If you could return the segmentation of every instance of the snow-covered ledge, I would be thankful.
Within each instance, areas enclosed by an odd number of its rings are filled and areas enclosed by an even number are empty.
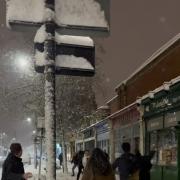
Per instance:
[[[90,27],[94,27],[109,28],[109,26],[108,22],[106,18],[105,12],[102,8],[99,2],[102,2],[99,0],[55,0],[55,19],[56,23],[60,26],[67,25],[86,26]],[[6,17],[7,21],[7,25],[9,25],[9,22],[16,21],[22,22],[43,23],[47,18],[47,14],[49,14],[49,16],[53,16],[51,13],[47,13],[47,11],[45,7],[45,0],[6,0],[7,4],[7,13]],[[110,0],[106,0],[107,2]]]

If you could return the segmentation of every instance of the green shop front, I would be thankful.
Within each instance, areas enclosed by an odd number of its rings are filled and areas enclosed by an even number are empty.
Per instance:
[[[168,90],[164,90],[163,88],[155,93],[153,98],[145,98],[142,102],[144,109],[144,113],[143,117],[145,124],[145,151],[147,155],[151,150],[156,152],[152,160],[153,166],[151,170],[151,180],[180,180],[180,82],[176,82],[169,86]]]

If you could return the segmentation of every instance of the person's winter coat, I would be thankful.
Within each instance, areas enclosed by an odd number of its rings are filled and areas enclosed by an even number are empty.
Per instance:
[[[151,157],[149,156],[141,156],[139,159],[140,168],[139,175],[139,180],[150,180],[150,170],[152,166],[151,161]]]
[[[133,173],[133,171],[135,164],[135,158],[133,154],[129,153],[126,153],[122,154],[119,158],[118,157],[112,165],[113,169],[119,168],[118,169],[118,171],[120,176],[120,180],[128,180],[129,176]]]
[[[22,161],[22,159],[15,156],[11,153],[9,153],[8,157],[6,159],[3,164],[2,175],[2,176],[1,180],[23,180],[24,168]]]
[[[82,161],[84,156],[84,152],[83,151],[79,151],[78,154],[78,159],[77,157],[78,161],[77,160],[78,164],[78,167],[82,167],[83,169],[83,165]]]
[[[78,165],[78,154],[77,153],[75,154],[74,155],[72,159],[71,163],[75,163],[73,164]]]
[[[60,153],[58,158],[60,162],[63,162],[63,153]]]
[[[112,170],[109,174],[105,175],[100,175],[96,173],[93,172],[92,168],[87,165],[83,173],[82,179],[80,180],[115,180],[115,176],[113,172]]]

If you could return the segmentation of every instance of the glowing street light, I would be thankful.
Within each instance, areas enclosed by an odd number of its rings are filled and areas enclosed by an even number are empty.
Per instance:
[[[10,58],[13,58],[14,62],[14,66],[15,72],[17,72],[21,74],[29,74],[31,71],[31,58],[29,54],[18,51],[19,52],[15,52],[13,56]]]
[[[31,118],[27,118],[27,122],[31,123],[30,122],[32,121]]]

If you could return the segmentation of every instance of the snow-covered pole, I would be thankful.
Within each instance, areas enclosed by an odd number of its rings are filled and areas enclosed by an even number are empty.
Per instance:
[[[44,74],[45,74],[45,125],[46,139],[47,159],[47,178],[45,179],[52,180],[56,180],[56,122],[55,101],[55,27],[54,18],[55,4],[54,0],[46,0],[46,9],[47,15],[45,23],[45,29],[48,35],[44,43],[44,50],[46,54],[46,62]]]

